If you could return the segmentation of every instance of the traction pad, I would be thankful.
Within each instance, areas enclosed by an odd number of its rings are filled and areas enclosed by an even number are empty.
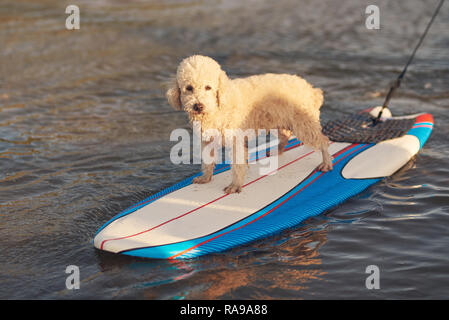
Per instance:
[[[328,136],[331,141],[339,142],[362,143],[377,143],[386,140],[400,137],[406,134],[411,128],[415,122],[416,118],[394,119],[385,119],[380,121],[375,125],[373,125],[373,117],[366,113],[349,116],[339,120],[332,120],[326,123],[322,130],[324,135]]]

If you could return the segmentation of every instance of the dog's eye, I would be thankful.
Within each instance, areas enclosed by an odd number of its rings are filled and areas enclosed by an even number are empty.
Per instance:
[[[205,88],[205,90],[211,90],[212,89],[211,86],[207,85]]]
[[[186,88],[187,91],[193,91],[193,87],[190,85],[189,84]]]

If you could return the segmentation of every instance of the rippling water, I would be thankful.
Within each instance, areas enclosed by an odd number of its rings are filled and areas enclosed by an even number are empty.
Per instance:
[[[297,73],[325,91],[323,121],[367,107],[381,104],[390,82],[397,76],[436,6],[437,1],[376,1],[381,10],[381,30],[365,29],[365,8],[373,1],[261,0],[161,1],[77,0],[81,13],[81,30],[65,30],[65,8],[71,1],[2,0],[0,11],[0,298],[67,298],[230,299],[373,298],[449,298],[449,160],[449,114],[449,5],[443,7],[391,105],[394,114],[428,111],[434,115],[436,124],[433,134],[419,155],[398,173],[327,213],[310,219],[296,228],[227,252],[192,260],[171,262],[139,259],[98,252],[91,243],[95,231],[119,211],[199,170],[198,166],[175,166],[169,161],[170,133],[175,128],[188,127],[186,115],[169,109],[164,97],[162,84],[175,72],[177,63],[184,57],[197,53],[214,56],[233,77],[269,72]],[[65,268],[69,265],[80,266],[81,290],[65,290]],[[380,290],[367,290],[365,267],[374,264],[380,267]]]

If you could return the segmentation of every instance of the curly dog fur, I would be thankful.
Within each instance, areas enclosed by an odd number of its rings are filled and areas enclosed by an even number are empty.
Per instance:
[[[234,129],[244,130],[249,129],[279,129],[279,150],[281,154],[292,132],[302,142],[322,152],[323,162],[319,165],[318,170],[325,171],[332,170],[332,159],[328,152],[329,141],[327,137],[322,134],[320,122],[320,108],[323,102],[323,95],[322,90],[313,87],[299,76],[286,74],[270,74],[256,75],[245,78],[230,79],[215,60],[206,56],[194,55],[183,60],[178,66],[176,77],[165,95],[170,105],[177,110],[184,110],[188,113],[190,121],[200,121],[203,132],[208,129],[216,129],[225,137],[225,130]],[[232,182],[224,191],[228,193],[240,192],[243,184],[246,171],[246,164],[235,163],[234,159],[232,165]],[[206,183],[211,180],[215,163],[209,164],[202,164],[203,175],[195,179],[193,183]],[[209,143],[204,141],[203,147]],[[234,142],[233,149],[237,147]]]

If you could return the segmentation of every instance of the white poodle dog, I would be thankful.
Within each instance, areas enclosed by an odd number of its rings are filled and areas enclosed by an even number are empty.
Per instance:
[[[176,77],[166,94],[169,104],[176,110],[184,109],[187,113],[191,122],[200,120],[202,131],[216,129],[225,137],[225,130],[269,129],[278,129],[279,135],[279,152],[281,154],[292,132],[302,142],[322,152],[322,162],[317,169],[324,172],[332,170],[332,158],[328,151],[329,139],[322,134],[319,116],[323,98],[322,90],[313,87],[299,76],[286,74],[270,74],[256,75],[245,78],[230,79],[215,60],[206,56],[194,55],[183,60],[178,66]],[[227,193],[241,192],[247,165],[235,162],[233,157],[232,168],[232,183],[223,190]],[[202,164],[202,176],[194,179],[193,183],[206,183],[210,181],[213,175],[214,163]],[[209,143],[204,141],[203,147]]]

